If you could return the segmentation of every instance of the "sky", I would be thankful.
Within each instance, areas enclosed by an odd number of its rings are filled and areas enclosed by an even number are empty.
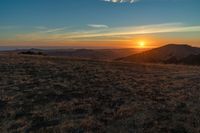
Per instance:
[[[200,0],[0,0],[0,46],[21,47],[19,46],[34,47],[57,47],[61,46],[72,47],[104,47],[119,48],[138,47],[142,44],[145,44],[145,47],[157,47],[162,45],[171,43],[190,44],[190,45],[200,47]]]

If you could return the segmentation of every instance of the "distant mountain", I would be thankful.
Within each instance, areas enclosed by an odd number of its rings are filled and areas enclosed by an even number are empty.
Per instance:
[[[141,49],[123,48],[125,49],[47,49],[49,50],[43,49],[36,49],[32,48],[30,49],[20,49],[12,51],[8,51],[8,52],[12,52],[20,54],[40,55],[55,56],[63,56],[73,58],[82,58],[91,59],[108,60],[112,60],[118,58],[123,57],[134,54],[139,53],[145,51]]]
[[[200,48],[194,47],[192,47],[188,45],[183,44],[179,45],[175,44],[170,44],[157,48],[151,50],[136,54],[135,54],[125,57],[117,59],[123,61],[140,62],[144,62],[161,63],[173,63],[190,64],[194,64],[191,62],[200,62],[199,60],[200,54]]]
[[[69,57],[80,58],[97,59],[115,59],[116,56],[118,58],[123,56],[125,55],[126,56],[130,55],[134,53],[138,53],[139,51],[135,49],[76,49],[74,50],[53,50],[47,51],[47,54],[53,56],[64,56]]]

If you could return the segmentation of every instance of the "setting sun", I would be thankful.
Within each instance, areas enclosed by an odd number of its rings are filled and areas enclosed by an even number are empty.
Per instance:
[[[139,41],[141,42],[138,42],[140,48],[144,48],[146,44],[144,41]]]

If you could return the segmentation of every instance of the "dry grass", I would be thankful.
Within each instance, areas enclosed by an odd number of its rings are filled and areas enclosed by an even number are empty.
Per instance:
[[[58,133],[63,132],[80,133],[84,132],[88,133],[97,132],[116,132],[127,133],[131,132],[136,133],[155,133],[159,132],[166,133],[200,133],[200,67],[168,65],[140,64],[136,64],[115,62],[104,62],[88,60],[73,59],[49,57],[5,55],[0,56],[0,87],[1,91],[0,112],[0,132],[17,132]]]

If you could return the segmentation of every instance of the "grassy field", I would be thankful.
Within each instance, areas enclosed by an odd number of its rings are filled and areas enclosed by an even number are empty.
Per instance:
[[[116,62],[105,62],[90,60],[72,59],[52,57],[27,56],[0,54],[0,91],[1,95],[0,106],[0,133],[32,132],[41,133],[90,133],[94,132],[101,133],[191,133],[200,133],[200,67],[194,66],[168,65],[140,64]]]

